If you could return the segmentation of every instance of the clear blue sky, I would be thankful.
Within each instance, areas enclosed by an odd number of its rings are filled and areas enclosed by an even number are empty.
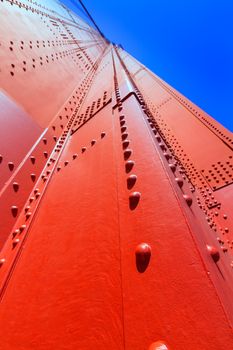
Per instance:
[[[150,69],[228,128],[233,132],[233,0],[146,0],[142,1],[124,0],[113,1],[109,0],[82,0],[107,38],[116,43],[121,43],[125,49]],[[72,0],[63,0],[67,4],[80,2]]]

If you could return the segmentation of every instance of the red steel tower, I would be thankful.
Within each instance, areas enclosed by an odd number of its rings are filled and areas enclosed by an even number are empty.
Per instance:
[[[232,325],[233,321],[233,199],[233,141],[232,134],[121,48],[108,42],[103,35],[57,1],[1,0],[0,5],[0,80],[1,84],[0,101],[0,245],[0,348],[4,350],[52,350],[56,349],[101,350],[214,350],[233,349]]]

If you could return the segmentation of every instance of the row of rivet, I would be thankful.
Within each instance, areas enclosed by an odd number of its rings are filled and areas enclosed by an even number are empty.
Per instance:
[[[158,134],[154,124],[150,117],[148,117],[148,121],[152,129],[153,133],[157,135],[155,138],[157,140],[165,158],[168,162],[172,158],[167,151],[166,146],[161,142],[161,138]],[[184,184],[184,182],[182,178],[176,176],[177,165],[174,163],[169,163],[168,165],[172,172],[176,177],[175,176],[175,181],[180,189],[182,190],[182,188]],[[209,253],[215,263],[220,259],[220,255],[216,247],[210,245],[206,245],[208,253]],[[192,200],[191,196],[187,195],[188,194],[183,194],[183,197],[189,207],[193,206],[192,205],[193,200]],[[193,193],[193,189],[191,186],[191,190]]]
[[[221,205],[215,198],[212,192],[208,186],[204,184],[205,190],[202,189],[202,187],[198,187],[200,190],[205,202],[206,203],[204,204],[202,203],[201,202],[200,197],[197,197],[197,203],[200,209],[204,212],[206,216],[205,216],[208,226],[214,230],[216,233],[217,229],[217,224],[214,216],[218,216],[218,212],[213,213],[208,209],[212,209],[216,208],[219,210],[221,209]],[[223,244],[225,244],[225,240],[222,238],[217,237],[217,240],[221,246],[221,250],[225,253],[228,251],[227,247]],[[231,239],[227,237],[226,242],[229,246],[230,249],[233,249],[233,240],[229,240]],[[221,227],[218,227],[223,236],[224,234],[229,232],[229,229],[225,227],[223,230]],[[185,168],[180,164],[180,166],[183,170],[179,173],[185,172],[186,174]],[[179,160],[175,155],[176,160],[180,163]],[[226,214],[223,214],[223,217],[226,218]],[[207,196],[206,192],[208,193],[209,197],[208,199]],[[200,175],[196,175],[200,178],[202,176]],[[229,160],[226,164],[230,164]],[[225,169],[222,164],[221,165],[223,169]],[[233,266],[233,261],[231,264],[232,268]],[[192,188],[190,192],[193,192]],[[208,208],[206,208],[205,204],[206,204]],[[171,153],[174,155],[174,152]],[[218,162],[219,164],[222,162]],[[171,148],[170,151],[172,151]],[[203,180],[202,183],[203,185]]]
[[[97,142],[96,138],[95,140],[94,138],[90,143],[91,147],[93,147]],[[88,148],[83,146],[81,149],[81,152],[82,154],[85,153]],[[78,156],[77,152],[72,155],[72,159],[75,160]],[[106,133],[105,132],[101,132],[101,135],[100,136],[102,140],[106,135]],[[66,167],[69,163],[69,161],[67,160],[64,161],[64,166]],[[58,173],[61,169],[62,168],[60,164],[57,168]]]
[[[121,134],[122,143],[123,153],[125,164],[125,170],[127,174],[132,170],[135,164],[135,162],[134,161],[129,159],[133,153],[132,149],[128,148],[130,144],[130,142],[127,138],[128,136],[126,123],[124,114],[119,117],[120,120]],[[131,210],[134,210],[137,206],[139,202],[141,196],[140,192],[131,192],[129,196],[129,206]],[[132,189],[135,184],[137,180],[137,176],[134,174],[132,174],[128,176],[127,181],[127,187],[128,189]]]
[[[22,233],[24,232],[26,235],[26,229],[29,225],[28,221],[32,218],[33,210],[32,204],[34,204],[34,209],[36,209],[37,205],[35,201],[41,196],[42,189],[45,188],[44,186],[48,179],[48,176],[51,176],[52,171],[55,167],[56,159],[57,161],[60,154],[57,154],[57,159],[55,152],[59,153],[64,146],[64,143],[67,137],[75,119],[76,115],[74,113],[65,127],[66,130],[64,130],[61,136],[58,140],[54,136],[54,141],[57,142],[54,151],[54,158],[51,153],[51,155],[45,166],[50,167],[53,163],[54,165],[53,169],[47,170],[44,174],[43,172],[36,185],[36,189],[32,192],[29,198],[28,202],[25,206],[22,215],[24,218],[25,222],[15,229],[13,229],[12,236],[13,237],[12,248],[13,249],[21,242],[23,241]],[[17,217],[18,213],[18,207],[15,205],[11,205],[11,212],[13,217]],[[18,182],[13,182],[13,188],[16,193],[19,189],[19,185]],[[6,262],[6,257],[0,259],[0,267]],[[32,181],[35,182],[36,178],[36,174],[30,174]],[[31,156],[30,159],[33,165],[36,161],[36,159],[34,156]],[[47,139],[43,138],[43,143],[47,145]],[[48,153],[44,152],[45,158],[48,158]],[[81,98],[80,103],[81,105],[82,100]],[[21,220],[19,216],[18,221]],[[41,183],[41,186],[38,184]],[[15,236],[21,236],[19,237]]]
[[[149,244],[143,242],[139,244],[136,248],[135,252],[136,258],[137,271],[141,273],[145,271],[149,263],[151,255],[151,248]],[[166,345],[164,341],[156,341],[149,346],[149,350],[169,350],[168,346]],[[129,140],[127,140],[128,135],[126,131],[127,129],[125,123],[121,127],[122,137],[122,141],[123,149],[129,145]],[[137,176],[132,174],[127,179],[127,186],[130,190],[134,185],[137,179]],[[133,192],[131,195],[133,207],[135,202],[136,206],[140,198],[140,192]],[[131,160],[127,160],[125,166],[126,173],[130,172],[134,166],[134,162]],[[129,74],[126,67],[123,62],[122,62],[123,66],[128,74]],[[120,60],[122,61],[118,53],[118,51],[116,51]],[[143,104],[143,100],[139,101]],[[121,121],[123,118],[120,117]]]
[[[154,134],[157,135],[156,138],[162,151],[163,151],[164,156],[168,162],[171,157],[166,151],[166,146],[161,142],[161,138],[158,134],[159,129],[161,133],[161,131],[149,110],[140,92],[137,88],[135,85],[135,87],[136,93],[142,106],[143,111],[146,113],[150,127],[151,127]],[[217,249],[213,246],[207,245],[207,250],[214,261],[215,262],[219,261],[220,255]],[[183,193],[183,197],[189,207],[191,207],[192,203],[192,198],[188,195]],[[183,180],[180,178],[176,177],[175,180],[179,187],[180,188],[184,187],[183,186]],[[169,167],[174,174],[176,171],[176,164],[170,162]],[[191,189],[192,193],[194,190],[192,187]],[[156,129],[157,126],[157,131]]]

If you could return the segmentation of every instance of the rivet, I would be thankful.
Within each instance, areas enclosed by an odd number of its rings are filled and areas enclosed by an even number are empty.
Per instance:
[[[26,215],[26,220],[28,220],[32,214],[31,212],[27,212]]]
[[[91,142],[91,146],[93,146],[96,142],[96,140],[92,140]]]
[[[125,169],[126,173],[129,173],[132,169],[135,163],[134,161],[130,160],[128,160],[125,164]]]
[[[3,156],[1,154],[0,157],[0,165],[2,161],[3,160]]]
[[[82,147],[81,151],[82,151],[83,154],[86,150],[86,147]]]
[[[169,350],[169,349],[166,344],[162,341],[159,341],[152,343],[149,348],[148,350]]]
[[[33,181],[34,182],[36,178],[36,175],[34,174],[30,174],[32,182]]]
[[[17,182],[13,182],[12,186],[13,186],[14,191],[17,192],[19,188],[19,184]]]
[[[175,180],[180,188],[182,188],[183,184],[183,180],[180,178],[175,178]]]
[[[46,144],[47,144],[47,139],[45,138],[43,138],[43,143]]]
[[[176,167],[175,164],[169,164],[169,168],[173,171],[171,172],[175,172],[176,171]]]
[[[36,193],[35,197],[37,198],[35,199],[39,198],[40,194],[40,192]]]
[[[172,157],[166,152],[164,152],[164,155],[167,160],[168,160]]]
[[[122,114],[119,118],[120,120],[124,120],[125,116],[123,115]]]
[[[25,230],[26,226],[24,223],[23,225],[21,225],[19,229],[21,233],[22,232]]]
[[[132,150],[130,149],[126,149],[124,152],[124,160],[127,160],[132,154]]]
[[[14,168],[14,163],[12,162],[8,162],[8,166],[10,171],[12,171]]]
[[[48,156],[48,152],[44,151],[43,153],[46,159]]]
[[[21,230],[17,229],[12,233],[13,237],[14,237],[18,234],[21,232],[19,231]]]
[[[79,154],[73,154],[73,159],[76,159],[78,155]]]
[[[141,195],[141,193],[139,192],[132,192],[129,196],[129,206],[131,210],[134,210],[137,206],[139,202]]]
[[[122,143],[123,150],[124,148],[125,150],[128,146],[130,142],[128,141],[130,140],[124,140]]]
[[[137,176],[133,174],[131,175],[127,178],[127,188],[129,189],[133,189],[131,188],[135,185],[137,178]]]
[[[128,129],[126,128],[128,127],[124,126],[122,127],[121,128],[121,132],[123,133]]]
[[[126,120],[121,120],[120,123],[121,126],[124,126],[126,122],[124,121]]]
[[[53,136],[54,141],[56,142],[57,141],[57,137],[55,136]]]
[[[136,264],[138,272],[143,273],[147,268],[149,264],[151,256],[151,248],[149,244],[145,243],[141,243],[139,244],[138,244],[135,250],[136,260]]]
[[[184,193],[183,198],[184,198],[186,202],[189,207],[192,205],[192,198],[189,196],[185,194]]]
[[[30,203],[34,201],[32,200],[36,199],[34,197],[30,197],[29,201]]]
[[[0,261],[0,266],[1,266],[5,263],[6,259],[5,258],[1,258]]]
[[[34,194],[35,193],[39,192],[39,188],[37,188],[34,190]]]
[[[105,132],[101,132],[101,138],[104,138],[106,134]]]
[[[57,169],[58,173],[61,169],[61,166],[58,166]]]
[[[35,165],[35,160],[36,160],[34,156],[31,156],[30,159],[33,165],[34,163]]]
[[[11,210],[13,217],[16,217],[18,212],[18,207],[17,206],[13,206],[12,205]]]
[[[219,251],[218,251],[216,247],[208,245],[207,246],[206,244],[207,250],[214,261],[215,263],[219,261],[220,257]]]
[[[160,148],[164,151],[166,150],[166,148],[164,144],[163,143],[159,143]]]
[[[128,136],[128,133],[125,132],[121,134],[123,135],[121,136],[122,140],[126,140]]]
[[[13,243],[13,248],[15,248],[20,241],[18,238],[14,240]]]
[[[31,207],[30,206],[26,206],[25,209],[25,213],[27,213],[30,209]]]

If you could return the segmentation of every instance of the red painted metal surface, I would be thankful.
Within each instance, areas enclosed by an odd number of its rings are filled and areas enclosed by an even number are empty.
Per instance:
[[[0,137],[0,332],[2,349],[76,349],[199,350],[232,349],[233,297],[233,243],[232,188],[233,169],[232,134],[128,54],[124,50],[105,41],[101,35],[57,2],[13,1],[0,2],[1,31],[0,42],[1,124]]]

